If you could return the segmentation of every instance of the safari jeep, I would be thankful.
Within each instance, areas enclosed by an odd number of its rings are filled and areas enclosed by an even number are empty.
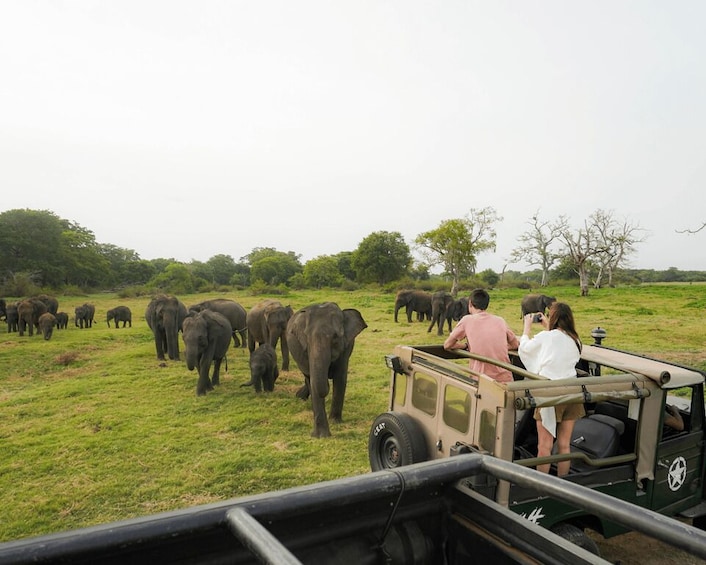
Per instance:
[[[585,345],[576,371],[580,378],[551,380],[525,370],[516,352],[512,352],[510,365],[458,350],[449,353],[440,346],[398,346],[385,360],[391,371],[389,410],[374,419],[369,436],[369,460],[373,471],[471,452],[485,454],[527,467],[549,462],[554,474],[557,461],[570,459],[571,471],[563,478],[666,516],[691,518],[695,527],[706,530],[706,501],[704,497],[704,372],[599,345],[604,331],[599,329],[595,345]],[[598,554],[596,543],[584,533],[590,528],[608,538],[628,531],[613,522],[538,493],[535,489],[517,486],[501,480],[480,480],[476,477],[468,480],[469,486],[520,515]],[[533,409],[565,403],[584,403],[587,416],[576,422],[570,454],[536,457],[537,437]],[[503,384],[469,369],[469,356],[512,370],[515,381]],[[684,423],[682,431],[671,430],[663,424],[667,404],[677,407]]]

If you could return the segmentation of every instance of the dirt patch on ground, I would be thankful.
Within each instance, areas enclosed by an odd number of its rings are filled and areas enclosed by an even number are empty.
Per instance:
[[[599,535],[590,534],[599,547],[602,557],[608,561],[617,565],[705,565],[706,561],[647,536],[636,533],[628,533],[605,540]]]

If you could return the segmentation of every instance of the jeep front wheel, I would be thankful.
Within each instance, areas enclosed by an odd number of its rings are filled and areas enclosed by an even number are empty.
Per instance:
[[[373,423],[369,436],[368,448],[370,465],[372,471],[391,469],[427,460],[427,450],[423,434],[417,423],[409,415],[393,412],[386,412],[378,416]]]
[[[600,557],[600,552],[596,543],[580,528],[568,523],[559,523],[551,528],[551,531],[568,541]]]

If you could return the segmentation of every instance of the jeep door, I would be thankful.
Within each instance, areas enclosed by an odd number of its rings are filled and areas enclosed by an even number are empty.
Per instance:
[[[661,426],[661,437],[657,446],[655,472],[651,509],[664,514],[673,515],[684,509],[698,504],[703,499],[704,437],[704,407],[703,384],[691,387],[685,387],[669,392],[665,403],[678,407],[683,423],[683,430],[673,429],[666,425]],[[663,419],[668,414],[662,410]]]

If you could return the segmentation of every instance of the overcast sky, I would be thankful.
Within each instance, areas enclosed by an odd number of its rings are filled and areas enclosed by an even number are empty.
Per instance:
[[[299,253],[303,260],[354,249],[372,231],[399,231],[411,247],[415,237],[448,219],[464,217],[471,208],[494,207],[504,220],[497,224],[497,252],[480,255],[477,268],[501,270],[534,212],[547,219],[563,213],[578,227],[589,214],[601,208],[644,228],[648,237],[630,263],[635,268],[706,270],[706,230],[691,236],[674,230],[699,227],[705,220],[706,135],[706,1],[454,1],[382,0],[370,1],[0,0],[0,211],[21,208],[49,210],[94,232],[97,241],[135,250],[143,258],[207,259],[222,252],[238,260],[257,246]]]

